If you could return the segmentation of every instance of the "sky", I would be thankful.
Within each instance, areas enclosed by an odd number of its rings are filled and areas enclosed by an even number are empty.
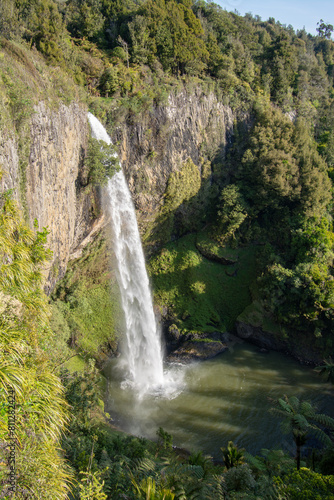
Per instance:
[[[323,19],[325,23],[334,25],[334,0],[283,0],[272,2],[269,0],[215,0],[213,1],[228,11],[237,10],[242,16],[246,13],[251,12],[253,16],[258,15],[265,21],[270,17],[276,18],[275,20],[287,25],[291,24],[295,30],[305,28],[307,32],[316,35],[317,22]],[[334,33],[331,38],[334,39]]]

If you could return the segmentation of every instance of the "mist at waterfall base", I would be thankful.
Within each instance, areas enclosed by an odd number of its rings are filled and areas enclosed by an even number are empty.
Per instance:
[[[221,459],[220,447],[225,447],[230,439],[251,453],[257,453],[263,448],[282,448],[294,453],[291,438],[282,434],[279,420],[268,411],[271,405],[267,398],[277,399],[285,394],[289,396],[295,395],[318,405],[318,411],[332,415],[330,389],[310,368],[302,367],[296,362],[278,353],[260,354],[255,347],[245,344],[236,345],[234,349],[211,360],[186,366],[170,365],[164,369],[159,330],[155,320],[149,283],[132,201],[123,173],[118,171],[108,183],[109,208],[117,277],[119,283],[124,319],[125,342],[120,359],[111,359],[104,372],[108,380],[108,393],[104,408],[112,417],[115,425],[128,433],[155,439],[158,428],[162,427],[173,436],[175,445],[194,451],[203,451]],[[110,145],[111,141],[102,124],[90,113],[88,117],[93,137]]]
[[[122,354],[117,364],[117,368],[123,380],[121,384],[123,388],[129,387],[133,389],[137,399],[142,399],[146,393],[156,393],[170,397],[178,391],[182,379],[173,375],[173,369],[164,373],[160,331],[154,313],[149,281],[137,223],[135,210],[124,174],[120,169],[108,182],[107,188],[108,196],[108,210],[110,218],[112,248],[115,256],[116,275],[121,297],[121,303],[124,315],[124,327],[125,341],[122,348]],[[111,140],[106,130],[95,116],[88,112],[88,118],[91,128],[93,138],[111,145]]]
[[[245,342],[236,345],[230,350],[210,360],[193,363],[180,369],[184,377],[184,388],[172,399],[148,395],[139,403],[131,391],[121,389],[114,367],[114,359],[104,371],[109,381],[109,394],[105,402],[105,410],[112,416],[115,426],[134,435],[155,439],[157,430],[161,427],[173,436],[173,444],[193,452],[201,451],[212,456],[217,460],[222,460],[221,447],[226,447],[230,440],[250,453],[255,454],[260,453],[262,449],[283,449],[294,457],[295,449],[292,434],[283,434],[281,427],[281,419],[268,410],[273,406],[271,399],[281,398],[284,394],[309,401],[316,405],[319,413],[324,413],[334,417],[333,398],[333,390],[330,384],[325,382],[311,367],[303,366],[289,357],[273,351],[265,354],[259,352],[256,347]],[[316,447],[317,443],[311,439],[306,443]]]

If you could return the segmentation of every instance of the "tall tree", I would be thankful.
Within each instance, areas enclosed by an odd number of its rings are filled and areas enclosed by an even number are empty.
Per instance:
[[[320,37],[329,39],[330,37],[331,39],[331,35],[334,30],[333,25],[328,23],[327,25],[322,18],[317,24],[317,31]]]
[[[285,396],[274,402],[275,406],[271,410],[271,412],[283,418],[282,428],[285,433],[292,433],[296,448],[296,460],[297,470],[300,470],[301,453],[301,449],[305,444],[310,434],[312,434],[329,447],[333,447],[333,442],[329,436],[323,431],[323,426],[334,430],[334,419],[326,415],[317,413],[315,407],[310,403],[305,401],[301,401],[296,397],[289,398]]]
[[[300,193],[298,164],[294,154],[295,150],[292,139],[294,131],[293,123],[279,111],[269,106],[259,109],[256,123],[251,132],[249,146],[244,155],[242,161],[243,167],[241,171],[242,182],[246,189],[245,196],[252,201],[257,212],[282,207],[283,204],[289,206],[295,202]]]

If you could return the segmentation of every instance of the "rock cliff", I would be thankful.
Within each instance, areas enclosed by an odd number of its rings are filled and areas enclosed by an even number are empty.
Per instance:
[[[19,159],[17,141],[15,135],[8,130],[0,130],[0,165],[2,170],[3,176],[0,181],[1,190],[14,190],[13,195],[17,201],[19,197],[18,185],[19,187]]]
[[[82,190],[80,184],[80,171],[83,167],[83,163],[89,132],[85,107],[76,103],[66,106],[61,103],[58,109],[50,109],[41,101],[34,109],[30,122],[30,141],[27,161],[23,171],[21,164],[19,147],[15,134],[2,132],[2,138],[0,146],[0,159],[4,173],[2,184],[3,189],[13,189],[13,195],[22,205],[31,225],[36,218],[39,229],[46,226],[49,230],[48,245],[53,252],[53,258],[45,270],[46,282],[46,290],[50,291],[58,280],[65,274],[68,261],[72,253],[85,241],[89,241],[89,236],[101,224],[102,214],[94,213],[93,207],[98,203],[97,194],[91,189]]]
[[[60,104],[58,108],[49,108],[43,101],[34,107],[30,122],[30,139],[26,164],[23,168],[16,134],[2,130],[0,144],[0,159],[4,172],[2,187],[15,190],[13,196],[19,200],[31,225],[36,218],[39,228],[49,227],[48,245],[53,252],[53,258],[46,271],[46,290],[50,291],[58,280],[64,276],[69,259],[80,255],[81,250],[92,239],[105,220],[99,206],[99,193],[94,189],[84,188],[82,180],[84,168],[84,160],[89,132],[85,106],[74,102],[70,105]],[[226,145],[230,141],[233,131],[233,115],[231,109],[219,102],[213,93],[206,94],[198,90],[191,93],[184,91],[176,95],[170,95],[167,103],[142,114],[140,120],[127,120],[114,131],[114,139],[120,141],[120,154],[123,166],[135,204],[142,235],[159,223],[158,218],[162,211],[166,213],[177,205],[166,209],[166,192],[173,173],[182,171],[186,161],[191,160],[191,166],[183,171],[183,178],[174,178],[174,189],[178,190],[181,182],[186,185],[185,175],[195,169],[199,180],[189,193],[184,195],[184,199],[188,199],[196,193],[204,179],[204,168],[206,182],[212,173],[207,160],[219,155],[223,159]],[[177,203],[182,206],[183,197]]]
[[[82,209],[83,199],[77,197],[78,191],[76,187],[80,167],[83,163],[84,153],[89,132],[87,123],[86,110],[81,106],[74,103],[68,107],[63,105],[56,111],[49,110],[44,103],[40,103],[35,109],[31,123],[31,141],[29,161],[26,173],[26,199],[30,222],[37,218],[39,228],[47,226],[50,232],[48,243],[53,252],[53,259],[51,271],[48,278],[48,286],[52,288],[58,278],[64,275],[71,252],[87,234],[91,227]]]
[[[122,163],[137,210],[139,224],[142,234],[153,232],[158,216],[169,210],[166,206],[166,194],[169,182],[174,174],[181,171],[186,161],[190,159],[197,168],[203,181],[208,179],[212,174],[210,165],[207,160],[220,159],[223,163],[226,147],[233,135],[233,124],[235,117],[231,109],[218,100],[213,93],[204,93],[201,89],[190,92],[184,90],[176,95],[170,94],[167,104],[156,106],[138,119],[131,120],[116,129],[114,136],[120,145],[120,155]],[[179,178],[178,183],[184,183],[184,179]],[[182,186],[175,185],[176,190]]]

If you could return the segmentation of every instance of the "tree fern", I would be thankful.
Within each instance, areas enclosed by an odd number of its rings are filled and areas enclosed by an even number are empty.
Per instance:
[[[301,401],[296,397],[289,398],[285,396],[274,402],[275,406],[270,411],[284,418],[282,427],[284,431],[292,433],[296,446],[296,453],[297,469],[300,469],[300,462],[301,448],[305,443],[310,433],[311,433],[328,446],[333,446],[333,443],[329,436],[317,424],[319,423],[330,428],[334,429],[334,419],[322,414],[318,414],[315,407],[309,402]]]
[[[247,452],[245,452],[245,460],[246,458],[248,464],[252,467],[252,469],[258,472],[262,472],[266,471],[266,466],[263,460],[263,458],[261,458],[254,456]]]
[[[175,495],[172,491],[157,484],[155,480],[151,477],[143,479],[139,485],[133,477],[132,479],[132,483],[135,489],[137,498],[144,500],[174,500]]]
[[[330,356],[328,360],[324,360],[324,364],[319,366],[315,369],[319,374],[320,375],[324,376],[327,381],[332,383],[333,385],[334,383],[334,362],[333,360]]]

